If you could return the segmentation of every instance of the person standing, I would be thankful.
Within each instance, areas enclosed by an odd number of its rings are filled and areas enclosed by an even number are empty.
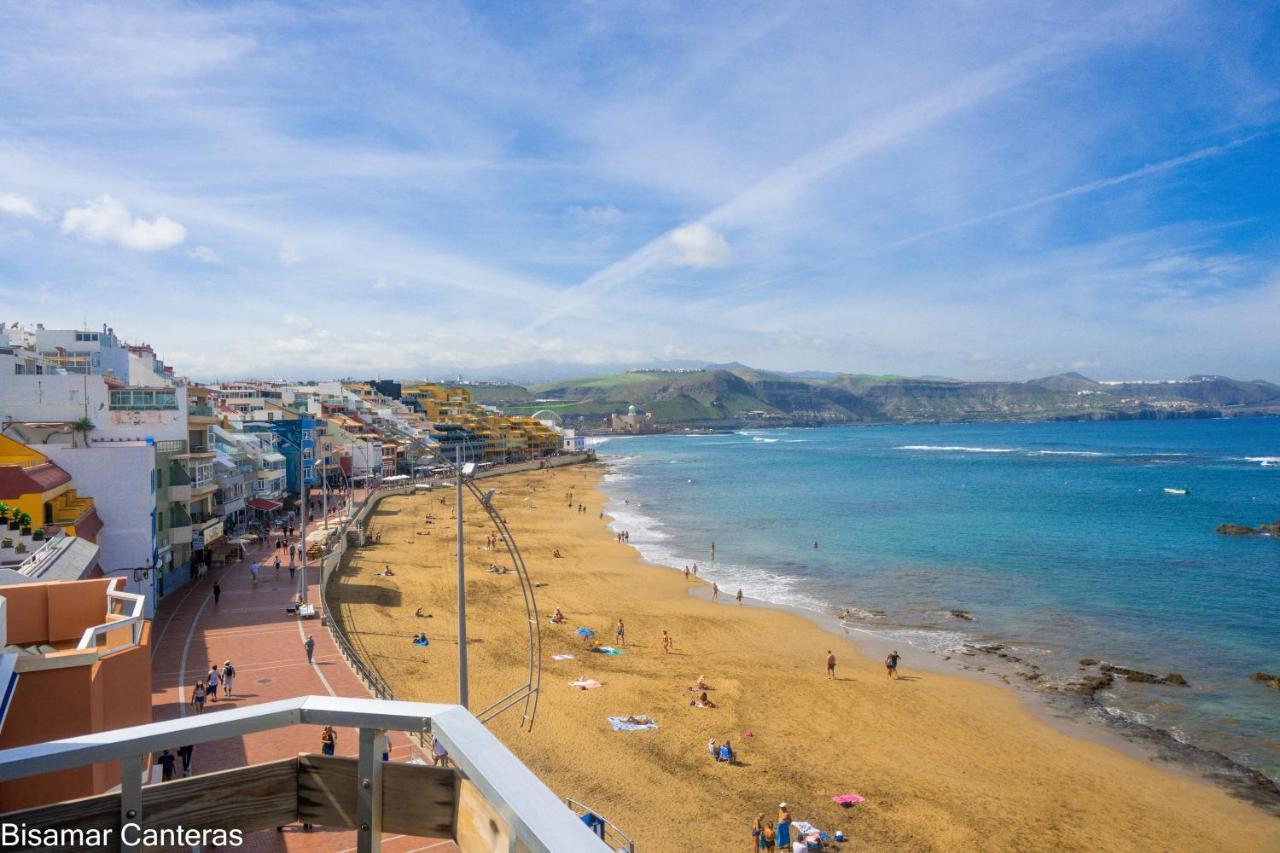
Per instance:
[[[313,658],[315,646],[315,642],[313,634],[308,636],[304,644],[309,665],[313,663]]]
[[[673,640],[671,636],[665,628],[662,632],[662,644],[665,653],[671,653],[673,646]]]
[[[828,653],[826,665],[828,678],[834,681],[835,675],[836,659],[832,651],[828,649]]]
[[[220,598],[221,593],[221,589],[219,584],[215,581],[212,588],[213,599],[214,601],[215,607],[217,606]]]
[[[230,660],[225,660],[222,672],[223,680],[223,692],[225,697],[231,697],[233,689],[235,674],[235,669]]]
[[[743,601],[743,590],[739,587],[736,593],[736,600],[738,605],[742,605]]]
[[[336,745],[336,732],[331,725],[326,725],[321,733],[322,755],[331,756],[335,755]]]
[[[217,691],[221,678],[217,665],[211,662],[209,671],[207,675],[207,691],[208,695],[212,701],[216,702]]]
[[[791,817],[786,803],[780,803],[779,809],[778,820],[776,826],[776,843],[779,849],[786,851],[791,845]]]
[[[775,843],[776,833],[773,821],[768,821],[762,831],[760,849],[766,853],[772,853],[775,849]]]
[[[753,851],[757,851],[762,848],[762,839],[764,814],[760,813],[753,821],[751,831],[752,842],[751,846]]]
[[[718,601],[718,597],[719,593],[718,583],[713,581],[712,595],[711,598],[712,602]]]
[[[177,750],[182,763],[183,776],[186,777],[191,775],[192,758],[194,749],[193,745],[184,745]]]
[[[252,583],[256,586],[258,579],[259,564],[255,561],[256,562],[251,563],[250,569],[252,578]]]
[[[625,645],[625,626],[621,616],[618,620],[615,630],[615,640],[620,645]]]
[[[279,555],[277,554],[274,559],[274,567],[275,577],[279,578],[279,573],[281,566],[282,561]]]

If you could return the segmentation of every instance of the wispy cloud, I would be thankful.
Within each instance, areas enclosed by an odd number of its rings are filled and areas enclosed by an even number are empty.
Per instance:
[[[44,219],[48,216],[40,210],[33,201],[21,195],[14,193],[0,193],[0,213],[15,217],[38,220]]]
[[[183,242],[187,234],[185,227],[165,216],[159,216],[149,219],[132,215],[124,204],[108,195],[104,195],[80,207],[67,210],[62,216],[61,233],[77,236],[92,242],[114,244],[127,249],[144,252],[155,252],[170,248]]]

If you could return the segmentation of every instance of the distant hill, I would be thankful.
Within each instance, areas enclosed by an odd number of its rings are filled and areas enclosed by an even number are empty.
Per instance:
[[[567,419],[581,416],[589,427],[611,413],[624,413],[631,404],[652,415],[657,424],[686,426],[717,425],[752,422],[782,424],[989,421],[1067,419],[1111,419],[1212,416],[1221,413],[1280,412],[1280,385],[1262,381],[1244,381],[1206,375],[1173,382],[1102,383],[1074,372],[1023,382],[974,382],[932,377],[849,374],[781,374],[734,364],[701,369],[657,368],[551,382],[527,388],[530,403],[513,394],[505,399],[504,410],[514,414],[529,414],[539,409],[551,409]]]

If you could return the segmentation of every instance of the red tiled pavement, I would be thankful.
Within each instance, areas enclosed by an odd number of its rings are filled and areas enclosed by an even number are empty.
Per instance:
[[[206,703],[203,714],[216,714],[221,710],[303,695],[370,696],[367,690],[341,657],[329,633],[317,620],[299,620],[284,611],[296,587],[289,577],[287,549],[278,578],[272,566],[274,540],[250,550],[247,560],[213,570],[160,602],[153,628],[153,720],[163,721],[195,712],[189,704],[194,683],[207,674],[211,662],[220,666],[230,658],[236,670],[233,696]],[[196,745],[192,763],[193,774],[203,773],[320,751],[319,726],[297,726]],[[307,833],[297,824],[278,832],[260,832],[247,837],[242,851],[346,851],[355,849],[354,831],[317,828]],[[433,850],[442,853],[456,849],[452,843],[384,834],[383,849],[387,853]],[[404,734],[392,734],[392,760],[403,761],[419,753]],[[355,729],[338,730],[338,755],[355,755],[359,748]],[[319,605],[318,567],[308,568],[309,601]],[[308,665],[303,644],[306,633],[315,637],[314,665]],[[249,565],[256,558],[261,564],[258,583],[253,585]],[[214,579],[221,585],[220,601],[215,605],[211,593]]]

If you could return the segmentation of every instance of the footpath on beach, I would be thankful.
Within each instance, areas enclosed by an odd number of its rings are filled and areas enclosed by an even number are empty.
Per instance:
[[[159,603],[152,632],[153,720],[164,721],[194,713],[191,698],[195,683],[206,678],[212,663],[220,670],[228,659],[235,668],[234,695],[205,702],[203,714],[304,695],[322,695],[363,698],[371,694],[342,658],[330,634],[318,618],[304,620],[285,612],[297,588],[288,571],[288,551],[275,551],[278,529],[262,544],[249,549],[244,560],[213,569]],[[191,773],[195,775],[321,751],[319,726],[295,726],[195,746]],[[354,830],[315,828],[309,832],[296,823],[276,832],[261,832],[247,836],[242,850],[353,851],[356,845]],[[383,834],[383,850],[389,853],[456,850],[451,840],[437,841]],[[391,761],[405,761],[423,754],[403,733],[391,734]],[[336,755],[356,756],[358,745],[354,729],[338,729]],[[311,562],[308,571],[308,600],[319,603],[319,566]],[[304,643],[308,636],[315,638],[313,662],[309,664]],[[260,565],[257,584],[253,582],[249,565],[256,560]],[[272,564],[277,552],[283,555],[278,577]],[[214,603],[213,583],[220,585],[220,598]]]

